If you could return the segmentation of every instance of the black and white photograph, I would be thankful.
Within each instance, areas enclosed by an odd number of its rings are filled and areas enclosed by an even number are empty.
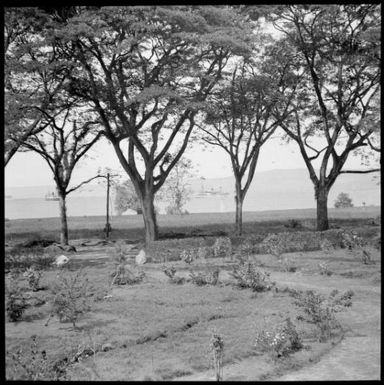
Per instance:
[[[7,381],[157,381],[164,382],[247,381],[328,381],[381,380],[381,3],[202,4],[123,3],[119,4],[17,5],[3,5],[4,128],[4,358],[3,379]]]

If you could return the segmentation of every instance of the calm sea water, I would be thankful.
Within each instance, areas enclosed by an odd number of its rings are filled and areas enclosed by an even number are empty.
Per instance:
[[[31,218],[59,217],[59,201],[47,201],[42,198],[29,198],[27,199],[5,199],[5,218],[14,219]],[[299,194],[287,197],[280,193],[269,192],[268,194],[258,194],[256,199],[250,197],[245,200],[243,207],[244,211],[274,210],[296,208],[306,208],[315,207],[313,199],[313,194]],[[81,216],[104,215],[106,211],[106,202],[105,197],[95,197],[69,196],[67,199],[67,212],[68,216]],[[233,196],[228,195],[226,196],[212,196],[192,198],[185,207],[190,213],[215,212],[233,212],[235,209]],[[111,215],[115,215],[113,204],[110,204],[110,209]],[[161,204],[159,208],[161,213],[164,213],[165,204]]]

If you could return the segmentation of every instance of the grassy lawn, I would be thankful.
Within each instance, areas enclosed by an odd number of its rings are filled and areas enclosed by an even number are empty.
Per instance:
[[[221,233],[232,234],[234,227],[234,213],[200,213],[185,215],[158,215],[158,222],[160,229],[160,236],[167,238],[181,233],[186,235],[210,233],[217,234]],[[287,221],[292,219],[301,220],[304,226],[311,229],[315,228],[316,209],[302,209],[300,210],[285,210],[250,212],[244,212],[243,218],[245,234],[286,231]],[[9,220],[5,222],[5,241],[9,243],[35,239],[46,239],[59,240],[60,223],[59,218],[40,218],[38,219],[21,219]],[[105,225],[105,217],[98,216],[90,217],[68,217],[68,223],[70,240],[85,238],[100,238],[104,237],[103,229]],[[112,228],[111,239],[127,239],[143,241],[143,220],[141,215],[115,217],[111,219]],[[345,209],[329,209],[329,214],[331,225],[338,225],[347,226],[354,225],[363,218],[371,219],[381,215],[381,207],[357,207]]]
[[[111,273],[117,269],[111,257],[115,244],[99,245],[82,245],[82,238],[97,238],[97,228],[103,224],[103,217],[70,218],[71,235],[78,252],[69,254],[70,262],[64,269],[50,267],[42,271],[40,285],[43,289],[35,292],[28,288],[27,278],[20,274],[16,280],[31,304],[18,322],[6,321],[6,370],[8,379],[28,379],[24,369],[12,355],[22,348],[22,358],[35,368],[66,359],[66,378],[72,380],[135,380],[214,379],[210,341],[214,332],[218,333],[224,340],[223,380],[261,380],[270,379],[317,361],[344,339],[356,335],[380,338],[380,301],[381,267],[380,252],[371,241],[380,234],[380,226],[367,225],[367,219],[379,216],[379,208],[331,211],[332,224],[355,230],[367,240],[367,248],[374,263],[364,264],[359,250],[351,251],[344,249],[286,252],[279,258],[269,254],[252,252],[243,254],[241,247],[248,238],[257,243],[261,234],[272,232],[304,232],[302,227],[292,229],[286,226],[289,219],[301,219],[303,224],[313,220],[314,211],[292,211],[245,214],[246,235],[242,239],[232,238],[233,252],[225,257],[198,259],[189,264],[181,260],[158,263],[150,262],[139,268],[146,273],[142,283],[130,285],[111,285]],[[161,240],[163,249],[178,254],[180,250],[203,245],[211,246],[218,232],[230,233],[232,214],[197,214],[182,216],[160,216],[159,222],[164,234],[184,233],[188,238]],[[297,318],[303,310],[294,305],[293,290],[312,290],[327,297],[335,288],[341,293],[353,290],[352,305],[336,315],[342,326],[326,342],[319,342],[319,329],[314,325]],[[50,317],[54,295],[52,290],[60,275],[76,274],[80,269],[86,274],[92,295],[89,299],[91,310],[78,318],[75,329],[70,322],[60,322],[57,316]],[[288,318],[292,320],[304,346],[302,350],[280,358],[270,352],[261,352],[255,346],[256,337],[260,331],[272,331]],[[238,288],[231,273],[238,262],[239,254],[270,275],[269,280],[274,283],[272,289],[261,292]],[[14,220],[6,230],[6,242],[27,240],[36,237],[45,239],[56,232],[57,219]],[[114,238],[123,233],[124,239],[141,240],[142,225],[140,217],[121,217],[115,224]],[[190,279],[190,272],[207,272],[219,268],[219,279],[216,285],[197,286]],[[171,283],[162,270],[164,266],[176,268],[176,275],[187,280],[179,285]],[[37,336],[37,349],[30,353],[31,336]],[[193,238],[199,228],[208,237]],[[142,245],[138,243],[130,253],[133,257]],[[132,270],[138,269],[131,258],[127,265]],[[8,288],[13,269],[5,275]],[[48,362],[41,359],[42,350],[46,355]],[[20,249],[21,254],[29,251]],[[295,269],[287,269],[287,264]]]

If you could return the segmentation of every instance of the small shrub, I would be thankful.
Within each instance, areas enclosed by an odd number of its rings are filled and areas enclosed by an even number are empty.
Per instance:
[[[129,255],[129,247],[122,243],[117,243],[112,253],[112,260],[115,265],[115,270],[112,274],[113,278],[111,284],[111,285],[129,285],[136,284],[142,282],[146,275],[144,271],[141,270],[133,271],[127,267],[128,265],[127,259]]]
[[[16,322],[21,320],[24,312],[29,306],[24,296],[24,292],[23,288],[19,284],[18,279],[18,275],[15,275],[11,277],[9,284],[7,295],[6,306],[6,310],[8,319],[12,322]]]
[[[25,277],[28,279],[28,283],[32,291],[38,291],[40,288],[39,281],[40,283],[41,274],[42,276],[41,272],[31,267],[26,270],[23,275]]]
[[[376,264],[375,263],[374,259],[373,261],[371,255],[367,250],[363,249],[362,252],[362,262],[367,265],[374,264]]]
[[[319,330],[319,342],[325,342],[332,336],[332,332],[336,329],[340,329],[342,327],[334,314],[346,309],[345,308],[352,306],[352,301],[351,299],[354,294],[353,291],[348,291],[340,295],[336,289],[332,291],[328,298],[311,290],[305,292],[297,291],[291,293],[295,299],[294,304],[303,310],[303,314],[297,317],[299,319],[315,325]]]
[[[185,263],[190,264],[195,260],[197,256],[196,254],[196,250],[193,248],[189,249],[185,249],[181,251],[180,255],[180,259],[185,262]]]
[[[176,270],[174,266],[170,266],[170,267],[163,266],[163,271],[165,275],[169,278],[169,282],[173,284],[182,284],[185,282],[185,278],[183,277],[181,277],[175,276]]]
[[[274,356],[279,357],[286,356],[303,348],[303,344],[294,324],[292,322],[290,318],[287,318],[284,324],[280,325],[275,329],[271,331],[262,331],[258,334],[256,338],[255,345],[256,349],[265,352],[272,353]]]
[[[241,263],[234,266],[233,270],[230,274],[235,278],[236,282],[236,286],[240,288],[249,288],[256,292],[260,292],[264,291],[271,290],[274,284],[269,278],[270,274],[263,271],[257,267],[255,263],[249,262]]]
[[[287,257],[285,258],[283,258],[280,262],[282,271],[287,272],[295,272],[297,271],[297,267],[293,260]]]
[[[212,247],[208,246],[199,246],[197,250],[197,257],[200,259],[208,259],[214,257],[214,250]]]
[[[226,237],[220,237],[222,238],[217,238],[213,246],[213,253],[215,257],[227,257],[227,256],[231,257],[232,253],[232,244],[230,238]]]
[[[68,364],[57,365],[57,363],[49,361],[45,350],[39,347],[37,336],[31,336],[31,344],[28,349],[19,348],[14,354],[8,351],[6,352],[7,358],[7,380],[26,380],[30,381],[53,380],[62,380],[66,379],[66,368]]]
[[[333,244],[327,239],[325,238],[321,240],[320,243],[321,250],[328,254],[333,251],[334,251],[334,247]]]
[[[197,286],[210,285],[216,285],[218,282],[219,272],[219,268],[215,268],[214,270],[206,273],[202,272],[199,272],[195,273],[192,271],[190,272],[190,276],[192,283],[196,284]]]
[[[90,301],[91,293],[88,279],[85,273],[80,270],[74,274],[61,274],[59,277],[52,290],[55,296],[53,300],[53,313],[59,317],[60,322],[72,322],[74,328],[76,327],[76,323],[80,316],[91,310]]]
[[[367,245],[367,244],[362,237],[358,236],[354,231],[343,230],[340,232],[341,238],[341,245],[343,248],[347,248],[349,251],[353,251],[357,249],[361,249]]]
[[[319,265],[320,275],[324,275],[331,276],[333,273],[329,268],[327,264],[325,263],[319,263]]]
[[[210,341],[209,347],[212,354],[213,363],[215,371],[216,381],[222,381],[223,379],[223,368],[224,348],[224,344],[222,336],[220,335],[215,331],[213,331]]]
[[[266,251],[267,253],[277,257],[280,258],[280,257],[286,250],[286,243],[283,236],[280,234],[270,234],[262,241],[261,245],[262,249]]]
[[[295,219],[289,219],[287,223],[284,226],[288,228],[290,228],[297,229],[302,228],[301,222]]]

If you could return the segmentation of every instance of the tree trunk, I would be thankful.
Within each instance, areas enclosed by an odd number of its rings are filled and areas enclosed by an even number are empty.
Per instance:
[[[236,183],[236,192],[235,201],[236,205],[235,224],[235,230],[237,235],[241,235],[242,233],[242,213],[243,199],[243,195],[241,191],[241,187]]]
[[[144,221],[145,229],[145,242],[147,246],[149,243],[158,239],[158,227],[156,219],[156,215],[154,205],[154,194],[152,193],[145,192],[145,194],[141,201],[142,201],[142,212]]]
[[[63,245],[68,245],[68,232],[66,202],[66,196],[63,192],[61,194],[59,190],[59,198],[60,214],[61,224],[60,243]]]
[[[316,188],[317,213],[317,230],[320,231],[328,230],[329,228],[328,215],[328,198],[329,188],[326,186],[320,186]]]

